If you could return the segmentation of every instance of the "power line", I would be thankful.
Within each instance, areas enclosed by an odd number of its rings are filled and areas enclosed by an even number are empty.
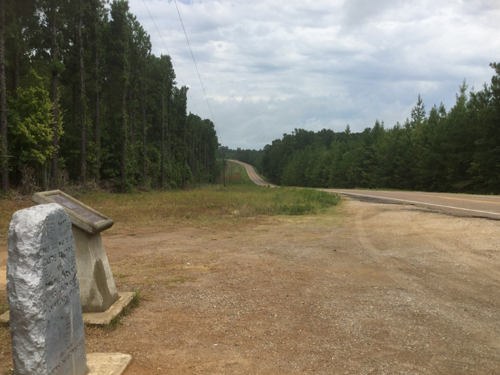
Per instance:
[[[143,0],[143,2],[157,31],[164,46],[167,51],[168,55],[172,56],[169,51],[167,46],[155,22],[147,5],[145,1],[146,0]],[[182,77],[179,70],[177,69],[176,68],[172,58],[171,60],[170,58],[172,64],[184,86],[187,86]],[[200,113],[199,109],[197,107],[195,102],[190,94],[189,90],[187,90],[187,92],[197,112]]]
[[[214,125],[216,129],[216,132],[220,135],[218,131],[214,116],[209,102],[206,93],[201,77],[195,60],[186,31],[183,23],[179,9],[177,4],[177,0],[174,0],[174,1],[178,14],[187,42],[197,73],[207,104],[211,114]]]

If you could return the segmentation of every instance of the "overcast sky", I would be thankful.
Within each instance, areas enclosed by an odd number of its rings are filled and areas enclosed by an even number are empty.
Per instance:
[[[448,111],[453,105],[458,88],[464,80],[479,91],[484,83],[489,84],[494,71],[489,67],[489,62],[500,62],[500,0],[204,0],[177,0],[178,5],[212,111],[221,144],[232,148],[259,149],[297,128],[318,131],[324,128],[342,132],[348,123],[354,132],[373,126],[376,120],[384,121],[386,128],[406,120],[420,93],[428,111],[434,105],[443,102]],[[204,118],[212,118],[200,84],[173,0],[130,0],[130,10],[150,35],[155,55],[168,54],[172,57],[179,85],[189,85],[188,110]],[[164,46],[149,14],[148,7],[168,50]]]

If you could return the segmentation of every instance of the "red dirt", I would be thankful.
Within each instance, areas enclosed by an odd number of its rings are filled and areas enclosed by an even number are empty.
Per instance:
[[[218,230],[183,228],[166,233],[156,229],[128,231],[103,238],[119,290],[140,289],[144,300],[113,330],[86,328],[87,352],[119,352],[132,354],[134,360],[126,375],[159,374],[391,374],[497,374],[500,361],[500,301],[498,297],[500,270],[499,222],[451,216],[407,206],[366,203],[346,199],[336,213],[302,217],[264,217],[257,225],[255,219],[235,230]],[[5,360],[0,366],[0,374],[10,366]],[[0,355],[1,360],[10,358],[5,350]],[[4,335],[1,340],[11,340]]]

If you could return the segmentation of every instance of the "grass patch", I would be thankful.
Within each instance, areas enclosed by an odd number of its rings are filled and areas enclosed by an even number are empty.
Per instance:
[[[139,306],[139,304],[142,298],[140,290],[134,290],[134,292],[132,300],[128,307],[131,309],[133,309]]]
[[[11,343],[10,336],[10,327],[7,325],[0,325],[0,374],[5,375],[9,374],[13,374],[12,363]]]
[[[121,272],[113,272],[113,274],[114,278],[121,279],[125,278],[130,277],[130,274],[126,274]]]
[[[109,324],[105,326],[105,330],[108,331],[113,331],[119,326],[123,325],[122,318],[121,320],[121,315],[119,315],[117,316],[111,320]]]
[[[134,293],[131,302],[124,309],[121,314],[120,314],[111,320],[110,322],[105,328],[106,331],[112,331],[123,324],[122,317],[130,314],[132,310],[139,306],[140,302],[142,298],[140,290],[134,290]]]
[[[236,225],[243,219],[263,215],[299,215],[323,212],[328,208],[337,205],[341,196],[309,189],[260,187],[251,182],[245,172],[242,179],[228,181],[225,188],[219,185],[213,185],[195,190],[162,192],[156,191],[145,194],[128,194],[124,195],[104,193],[92,193],[77,198],[85,203],[115,220],[115,227],[102,233],[109,235],[122,228],[141,228],[156,227],[173,228],[183,226],[217,228]]]
[[[0,304],[0,315],[1,315],[9,310],[9,305],[7,304]]]
[[[182,275],[181,276],[170,278],[166,280],[165,281],[165,285],[166,283],[167,287],[173,287],[178,283],[183,283],[194,278],[191,277]]]
[[[340,199],[338,195],[321,192],[311,189],[260,187],[251,182],[243,166],[235,163],[227,163],[231,166],[233,175],[239,177],[226,182],[226,187],[219,185],[210,185],[196,189],[183,191],[153,191],[146,193],[115,194],[102,192],[75,193],[74,197],[116,221],[112,228],[103,232],[104,236],[111,235],[121,229],[127,229],[131,236],[136,233],[136,229],[190,227],[218,228],[238,225],[243,220],[261,215],[300,215],[322,212],[337,204]],[[0,201],[0,245],[6,245],[9,222],[13,213],[18,210],[35,204],[30,201],[11,201],[4,199]]]
[[[6,294],[4,295],[0,295],[0,315],[1,315],[9,310],[10,308],[8,304],[8,299]]]
[[[282,188],[274,197],[276,203],[275,210],[277,214],[296,215],[314,214],[319,211],[323,212],[328,208],[337,205],[340,201],[340,195],[332,194],[326,192],[309,189],[286,188],[286,190]]]

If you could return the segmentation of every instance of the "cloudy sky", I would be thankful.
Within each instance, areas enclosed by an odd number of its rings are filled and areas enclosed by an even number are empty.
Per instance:
[[[454,105],[458,88],[465,79],[470,88],[481,89],[484,83],[489,83],[493,74],[489,62],[500,62],[500,1],[496,0],[181,0],[176,0],[215,120],[220,142],[230,148],[259,149],[297,128],[319,131],[324,128],[342,132],[348,123],[354,132],[373,126],[376,120],[384,121],[386,128],[406,120],[420,93],[427,109],[442,102],[448,110]],[[150,35],[155,55],[171,54],[179,85],[189,85],[188,110],[204,118],[212,118],[195,69],[174,1],[170,0],[130,0],[130,9]]]

